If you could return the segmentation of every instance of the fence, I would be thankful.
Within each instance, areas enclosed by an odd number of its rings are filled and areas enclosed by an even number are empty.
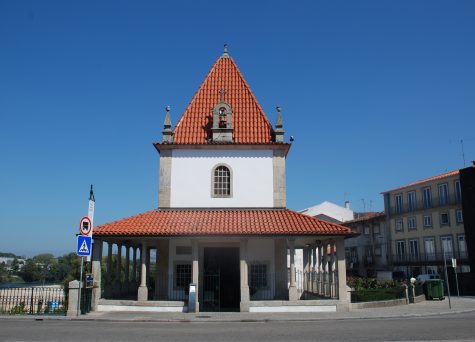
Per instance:
[[[4,288],[0,289],[0,314],[13,314],[50,315],[65,315],[67,310],[67,301],[62,287],[58,285],[54,285],[52,286],[26,287],[10,288]]]
[[[310,294],[325,298],[338,298],[338,271],[328,272],[317,272],[314,271],[310,272],[305,272],[303,275],[303,293]]]

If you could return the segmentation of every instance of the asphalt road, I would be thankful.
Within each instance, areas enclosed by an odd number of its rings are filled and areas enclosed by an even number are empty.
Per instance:
[[[448,341],[475,341],[475,313],[438,316],[414,318],[380,319],[360,319],[330,320],[306,322],[231,322],[215,323],[209,322],[181,323],[87,321],[49,320],[42,321],[9,319],[0,321],[0,341],[112,341],[212,341],[288,341],[399,341],[414,340],[425,341],[429,340]]]

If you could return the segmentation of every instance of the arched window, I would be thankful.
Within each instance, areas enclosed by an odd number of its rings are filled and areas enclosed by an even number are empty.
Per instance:
[[[218,165],[218,166],[214,168],[213,177],[213,189],[212,191],[213,197],[232,197],[231,176],[231,169],[226,166],[222,165]]]

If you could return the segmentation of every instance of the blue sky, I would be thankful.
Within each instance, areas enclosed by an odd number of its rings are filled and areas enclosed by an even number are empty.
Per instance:
[[[0,1],[0,232],[0,249],[30,256],[42,252],[65,253],[75,250],[75,235],[80,217],[86,214],[89,185],[93,182],[96,192],[96,225],[157,207],[158,155],[151,143],[160,140],[165,106],[172,106],[172,121],[176,122],[226,43],[232,55],[270,120],[275,123],[275,105],[281,105],[287,138],[292,134],[295,139],[287,160],[287,206],[292,209],[300,209],[328,200],[340,204],[349,199],[355,210],[383,210],[381,191],[463,166],[460,139],[464,140],[466,165],[475,158],[475,1],[469,1],[142,1],[5,1]]]

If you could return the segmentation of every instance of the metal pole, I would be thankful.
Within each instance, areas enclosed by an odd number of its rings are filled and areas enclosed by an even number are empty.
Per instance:
[[[81,257],[80,275],[79,288],[79,296],[77,304],[77,316],[81,315],[80,314],[80,310],[81,294],[82,281],[83,273],[83,267],[84,257]]]
[[[458,276],[457,275],[457,267],[454,267],[454,270],[456,282],[457,293],[457,297],[460,297],[459,292]]]
[[[447,271],[446,258],[445,249],[443,254],[444,262],[444,269],[445,277],[447,288],[449,303],[449,307],[451,310],[451,304],[450,289],[449,284]]]

